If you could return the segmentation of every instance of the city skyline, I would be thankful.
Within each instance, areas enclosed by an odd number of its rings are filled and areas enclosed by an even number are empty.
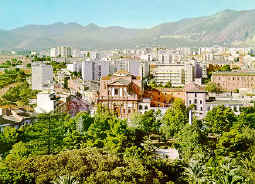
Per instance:
[[[8,30],[32,24],[43,25],[52,24],[58,22],[68,23],[73,22],[83,25],[94,23],[100,26],[119,26],[129,28],[150,28],[161,23],[178,21],[184,18],[189,18],[203,16],[208,16],[227,9],[238,10],[246,10],[255,9],[255,5],[252,0],[217,0],[213,2],[206,0],[193,1],[181,0],[177,1],[177,0],[170,1],[164,0],[154,0],[149,2],[144,0],[137,2],[133,0],[130,0],[124,3],[116,0],[103,1],[95,0],[93,1],[89,0],[87,1],[75,0],[71,2],[56,0],[52,1],[48,0],[39,0],[35,2],[31,0],[17,1],[13,1],[8,1],[2,2],[0,9],[0,15],[2,19],[0,25],[0,29]]]

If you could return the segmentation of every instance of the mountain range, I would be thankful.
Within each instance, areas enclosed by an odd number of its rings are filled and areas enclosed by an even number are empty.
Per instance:
[[[30,49],[45,48],[54,47],[60,45],[66,45],[79,48],[93,48],[100,49],[123,48],[146,47],[154,46],[167,47],[197,47],[221,45],[222,46],[253,46],[255,43],[255,10],[238,11],[232,10],[226,10],[210,16],[183,19],[176,22],[170,22],[158,25],[149,29],[131,29],[117,26],[109,27],[102,27],[95,24],[90,24],[85,26],[75,23],[57,23],[49,25],[29,25],[11,30],[0,30],[0,49],[19,49],[23,48]]]

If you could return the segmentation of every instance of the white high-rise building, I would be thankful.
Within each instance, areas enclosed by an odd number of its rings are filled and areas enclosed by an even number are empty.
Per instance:
[[[59,57],[57,56],[66,57],[71,57],[72,55],[72,51],[71,47],[60,46],[56,48],[51,48],[50,51],[50,56],[53,57]]]
[[[70,47],[60,46],[61,47],[57,47],[58,52],[61,57],[70,57],[72,55],[71,48]]]
[[[80,49],[72,49],[72,57],[81,57],[81,53]]]
[[[32,89],[35,90],[47,90],[51,88],[51,85],[53,81],[53,69],[51,65],[48,65],[40,63],[37,63],[32,65]]]
[[[50,51],[50,57],[57,57],[59,55],[57,51],[58,51],[57,48],[51,48]]]

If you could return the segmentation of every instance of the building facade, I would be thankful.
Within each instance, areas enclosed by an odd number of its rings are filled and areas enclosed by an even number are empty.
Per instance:
[[[186,85],[185,84],[186,98],[185,102],[187,107],[192,105],[194,106],[193,110],[193,114],[198,117],[201,118],[205,117],[206,113],[206,108],[207,92],[202,88],[198,85],[193,82],[192,82]]]
[[[220,86],[221,88],[222,89],[226,91],[233,91],[242,88],[249,88],[251,89],[255,87],[255,71],[247,71],[242,72],[221,72],[213,73],[212,76],[212,82],[214,82]]]
[[[32,65],[32,89],[35,90],[45,90],[50,89],[51,85],[53,81],[53,69],[51,65],[48,65],[40,63],[36,63]]]
[[[99,92],[98,103],[108,108],[111,112],[115,113],[118,117],[123,118],[130,118],[130,115],[134,113],[138,112],[138,103],[142,97],[142,81],[140,77],[137,77],[130,74],[126,72],[117,72],[111,76],[107,76],[102,78],[100,81],[100,88]]]
[[[56,104],[55,95],[53,94],[42,92],[37,94],[37,107],[35,109],[36,112],[39,113],[49,113],[54,111],[56,107]]]
[[[110,74],[110,63],[107,61],[85,61],[83,62],[82,63],[82,77],[84,81],[96,80],[100,80],[102,76],[106,76]]]
[[[181,86],[184,86],[185,82],[193,81],[194,78],[193,73],[194,75],[193,67],[192,65],[176,64],[151,64],[150,67],[150,74],[153,75],[154,78],[158,84],[163,84],[163,85],[170,81],[173,87]]]
[[[124,71],[128,72],[133,75],[137,76],[141,76],[145,77],[149,75],[149,66],[148,62],[142,62],[134,60],[116,60],[111,62],[111,73],[119,72],[120,71]]]

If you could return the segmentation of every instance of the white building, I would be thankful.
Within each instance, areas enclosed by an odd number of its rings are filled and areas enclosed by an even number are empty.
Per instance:
[[[53,69],[51,65],[48,65],[40,63],[36,63],[32,65],[32,89],[35,90],[41,90],[50,89],[51,85],[53,82]]]
[[[71,57],[72,55],[72,51],[71,47],[60,46],[56,48],[51,48],[50,51],[50,56],[53,57],[59,57],[57,56],[66,57]],[[77,51],[76,53],[78,53]]]
[[[81,57],[81,53],[80,49],[72,49],[72,57]]]
[[[50,51],[50,57],[56,57],[60,54],[56,51],[59,51],[55,48],[51,48]]]
[[[138,112],[142,114],[143,114],[147,111],[154,110],[155,112],[159,110],[160,110],[162,116],[163,115],[164,115],[168,109],[170,107],[151,107],[151,99],[149,98],[145,98],[140,102],[138,104]]]
[[[55,95],[53,94],[51,94],[47,92],[42,92],[37,94],[37,107],[35,108],[35,112],[38,113],[49,113],[53,111],[54,111],[56,102],[55,97]]]
[[[71,64],[67,64],[67,70],[71,72],[82,72],[82,63],[80,62],[75,62]]]

